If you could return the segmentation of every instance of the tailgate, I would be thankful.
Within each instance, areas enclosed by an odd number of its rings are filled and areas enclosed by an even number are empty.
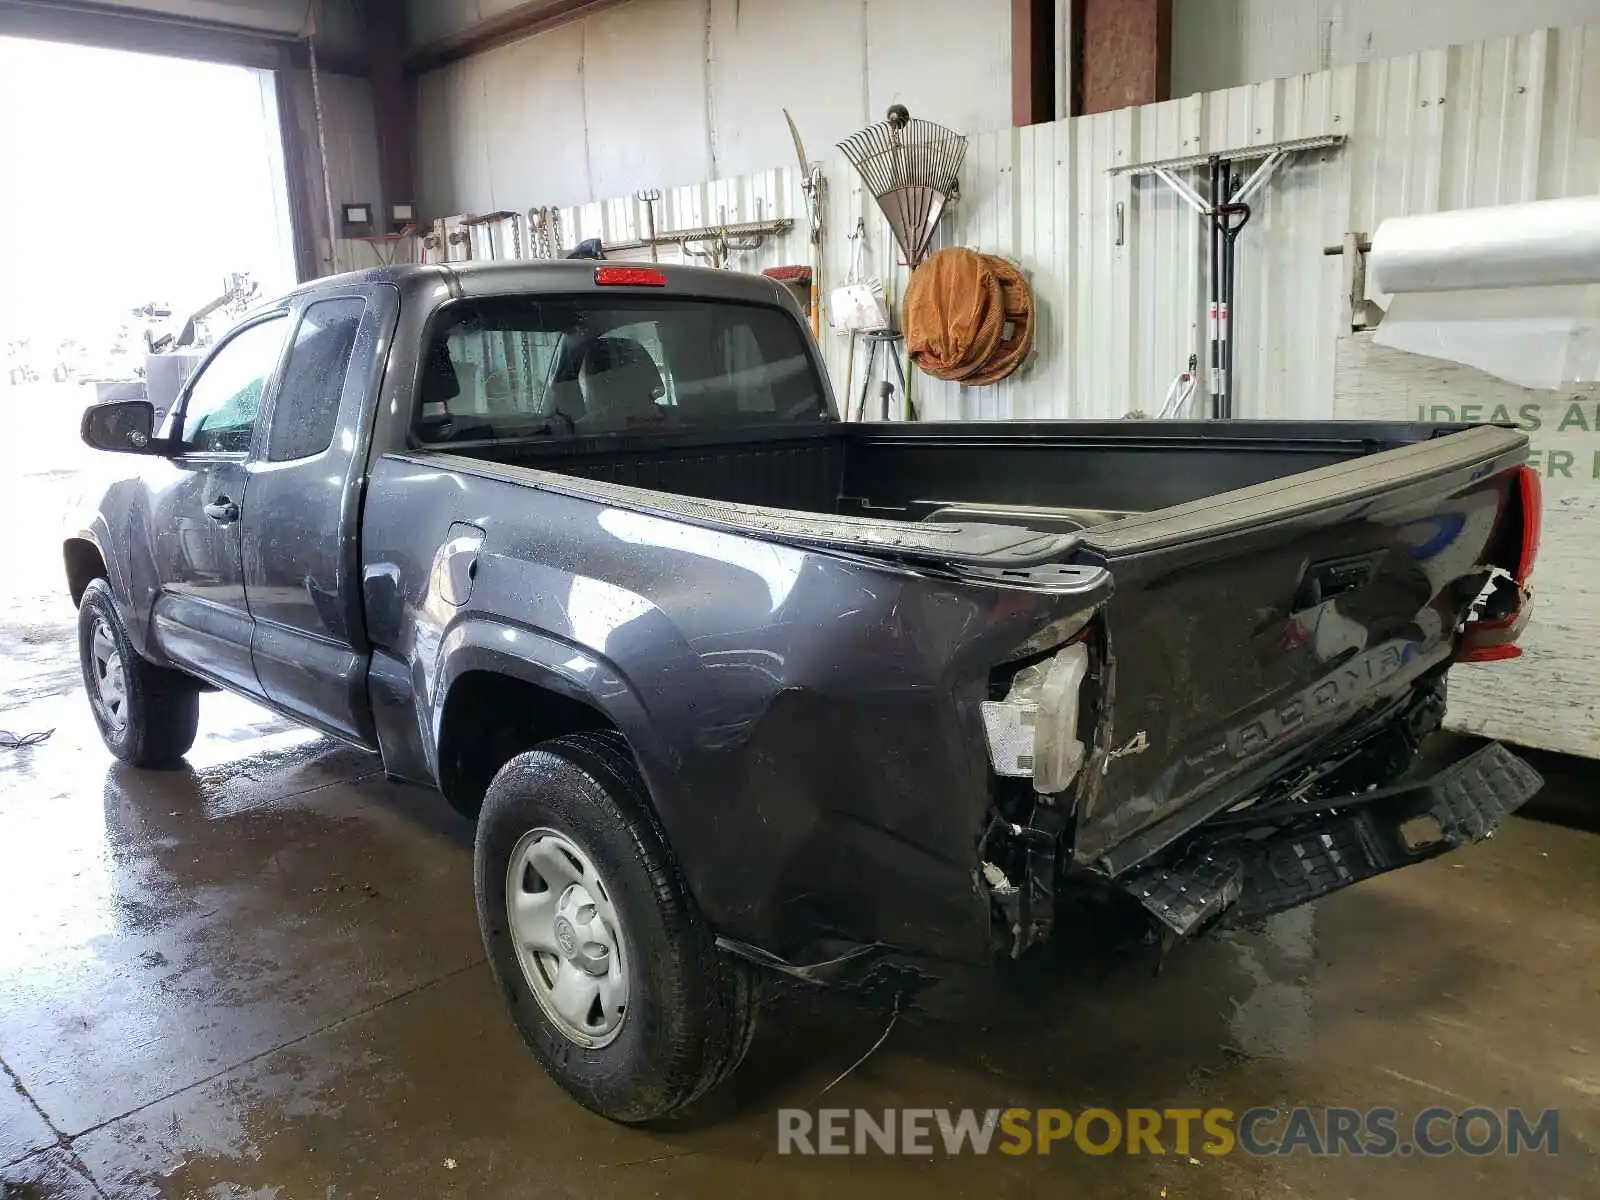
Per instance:
[[[1449,661],[1458,626],[1483,584],[1486,556],[1518,467],[1528,455],[1525,435],[1496,427],[1481,427],[1135,517],[1084,533],[1085,545],[1111,569],[1115,590],[1106,615],[1109,644],[1108,710],[1099,740],[1110,752],[1079,805],[1076,855],[1112,875],[1126,871],[1215,813],[1249,797]]]

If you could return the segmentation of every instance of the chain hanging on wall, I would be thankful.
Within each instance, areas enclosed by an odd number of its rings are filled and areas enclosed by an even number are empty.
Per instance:
[[[553,259],[560,256],[561,239],[560,234],[560,210],[552,206],[536,206],[528,210],[527,217],[529,228],[532,257],[539,259]]]

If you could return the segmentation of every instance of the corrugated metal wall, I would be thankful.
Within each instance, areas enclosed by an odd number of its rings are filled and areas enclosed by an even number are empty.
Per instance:
[[[1117,417],[1135,408],[1153,412],[1192,352],[1204,359],[1205,242],[1199,217],[1154,178],[1109,174],[1116,166],[1327,133],[1347,134],[1343,147],[1304,154],[1274,179],[1240,240],[1236,310],[1236,412],[1245,417],[1327,418],[1335,414],[1336,340],[1350,329],[1341,260],[1321,253],[1351,231],[1370,233],[1386,216],[1600,191],[1600,25],[1586,25],[1398,57],[1090,117],[976,136],[970,143],[960,202],[940,230],[940,243],[968,245],[1015,259],[1033,284],[1041,316],[1037,352],[1015,377],[996,387],[964,388],[918,375],[913,390],[926,418]],[[666,191],[657,218],[663,229],[789,216],[801,218],[795,231],[733,261],[740,270],[807,261],[798,172],[779,170]],[[856,217],[866,217],[865,267],[901,295],[906,280],[886,227],[842,158],[825,167],[829,191],[824,289],[845,279]],[[643,229],[642,202],[624,197],[562,211],[563,240],[568,247],[584,236],[626,241]],[[825,352],[840,392],[849,373],[846,341],[824,333]]]

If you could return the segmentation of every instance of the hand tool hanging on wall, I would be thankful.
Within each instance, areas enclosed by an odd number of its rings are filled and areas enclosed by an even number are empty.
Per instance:
[[[694,237],[682,236],[678,239],[685,255],[705,261],[709,266],[718,269],[728,268],[733,253],[749,252],[760,248],[765,238],[759,233],[730,236],[731,227],[723,226]]]
[[[855,333],[889,327],[890,322],[884,285],[878,278],[862,278],[861,269],[866,233],[864,218],[858,218],[855,230],[848,236],[852,246],[846,281],[830,293],[828,323],[837,332]]]
[[[824,204],[825,187],[821,164],[808,161],[799,131],[791,115],[785,107],[784,113],[794,144],[803,180],[802,185],[807,209],[810,250],[809,313],[813,337],[819,337],[821,328],[820,297],[821,271],[823,258]]]
[[[887,328],[891,325],[883,282],[875,277],[865,279],[861,273],[866,237],[865,218],[858,217],[855,229],[849,236],[852,247],[846,281],[830,293],[828,322],[835,333],[848,334],[846,398],[854,394],[854,377],[858,335]]]
[[[643,204],[645,209],[646,231],[645,240],[649,245],[651,262],[659,262],[658,244],[655,240],[656,231],[655,206],[662,198],[662,193],[657,189],[639,190],[635,195],[636,200]]]
[[[888,109],[885,120],[854,134],[837,144],[872,194],[902,252],[904,265],[915,270],[928,252],[941,218],[959,193],[959,171],[966,155],[966,138],[933,122],[912,118],[906,106],[897,103]],[[867,374],[863,382],[863,398],[871,379],[872,363],[880,344],[895,355],[895,366],[905,392],[905,409],[908,419],[917,419],[915,404],[906,385],[903,367],[898,357],[901,335],[888,330],[864,333],[869,345]]]
[[[1208,300],[1206,314],[1210,343],[1209,384],[1213,418],[1231,418],[1234,414],[1234,346],[1237,340],[1237,307],[1235,303],[1236,241],[1252,213],[1247,201],[1265,187],[1279,168],[1302,152],[1337,149],[1346,141],[1344,134],[1325,134],[1286,140],[1233,150],[1118,166],[1110,169],[1110,175],[1155,175],[1203,218],[1209,237]],[[1176,172],[1199,167],[1209,168],[1209,196],[1203,197]],[[1242,184],[1227,170],[1230,164],[1256,160],[1260,163]]]
[[[708,260],[714,266],[725,267],[732,253],[752,251],[760,247],[765,237],[789,232],[794,223],[790,217],[771,220],[728,223],[682,230],[657,231],[646,237],[614,242],[599,241],[599,252],[608,257],[642,249],[678,245],[687,256]],[[536,206],[528,211],[532,257],[541,259],[566,257],[568,251],[562,236],[560,210],[552,206]],[[590,238],[583,243],[599,240]]]
[[[883,213],[901,249],[906,266],[915,268],[927,254],[935,231],[950,202],[958,196],[958,175],[966,153],[966,138],[947,128],[921,119],[913,119],[904,105],[892,105],[885,120],[852,135],[837,145],[863,179]]]
[[[1210,391],[1213,418],[1228,419],[1233,417],[1233,397],[1234,285],[1237,237],[1251,217],[1249,204],[1226,199],[1238,191],[1227,167],[1219,156],[1213,156],[1209,162],[1210,184],[1210,208],[1207,214],[1210,234],[1211,263],[1208,320],[1210,339]]]

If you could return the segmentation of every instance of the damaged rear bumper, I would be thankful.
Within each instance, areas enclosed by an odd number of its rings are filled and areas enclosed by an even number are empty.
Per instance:
[[[1119,881],[1162,926],[1183,937],[1214,923],[1234,924],[1292,908],[1374,876],[1426,860],[1484,838],[1544,785],[1533,769],[1500,744],[1492,742],[1428,778],[1288,812],[1265,809],[1254,823],[1247,812],[1199,829],[1177,859],[1165,865],[1142,868]]]

